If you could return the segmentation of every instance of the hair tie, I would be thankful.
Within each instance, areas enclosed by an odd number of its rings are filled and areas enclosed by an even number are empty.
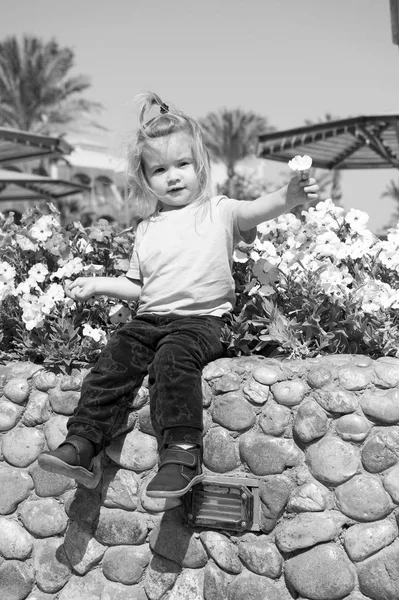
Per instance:
[[[161,101],[160,108],[160,113],[163,114],[168,113],[169,111],[169,106],[162,102]]]

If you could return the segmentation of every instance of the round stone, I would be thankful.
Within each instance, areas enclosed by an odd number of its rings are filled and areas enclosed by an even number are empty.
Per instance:
[[[0,598],[10,600],[21,600],[25,599],[33,587],[34,581],[34,575],[31,567],[23,562],[15,560],[4,561],[0,566]]]
[[[309,371],[307,376],[307,380],[310,386],[317,389],[321,388],[327,385],[333,381],[333,375],[331,369],[318,365],[319,366],[312,367]]]
[[[260,476],[281,473],[289,466],[293,466],[298,465],[303,454],[291,439],[284,439],[271,437],[253,432],[241,437],[239,447],[242,460],[246,463],[253,474]]]
[[[269,386],[272,385],[278,381],[280,376],[280,371],[277,367],[267,366],[262,366],[255,368],[252,374],[254,379],[261,384]]]
[[[307,450],[306,457],[310,470],[314,477],[324,483],[335,486],[346,481],[355,475],[360,465],[360,461],[358,453],[354,447],[338,438],[331,436],[327,436],[310,446]]]
[[[238,546],[239,556],[247,568],[256,574],[272,578],[277,578],[281,575],[283,563],[283,559],[276,546],[263,536],[259,537],[249,535],[240,541]]]
[[[148,529],[147,517],[143,514],[135,512],[131,512],[119,509],[110,509],[102,507],[100,513],[95,533],[95,537],[101,544],[110,546],[125,545],[138,545],[143,543],[147,535]]]
[[[239,389],[241,385],[241,378],[237,374],[229,372],[217,379],[214,384],[214,390],[216,394],[230,392],[235,391]]]
[[[348,519],[338,511],[332,509],[331,511],[307,513],[300,513],[293,519],[286,520],[277,528],[276,535],[276,543],[281,552],[291,552],[335,539],[341,532],[343,526]]]
[[[396,600],[399,596],[399,541],[397,540],[390,545],[357,565],[360,590],[368,597],[379,600]]]
[[[55,415],[44,424],[43,429],[46,439],[48,447],[51,451],[55,449],[65,440],[67,433],[67,424],[68,418],[65,416],[59,415]]]
[[[331,543],[318,545],[287,560],[285,564],[285,574],[288,582],[302,597],[312,600],[338,600],[348,595],[356,585],[356,573],[345,552],[338,545]]]
[[[175,583],[178,576],[182,569],[174,562],[156,554],[154,554],[145,573],[144,585],[148,598],[161,599],[166,592],[172,588]]]
[[[33,547],[33,540],[29,533],[22,528],[20,524],[15,521],[8,519],[4,517],[0,517],[0,529],[1,533],[0,540],[0,555],[6,559],[11,559],[24,560],[30,555]]]
[[[303,484],[294,489],[290,496],[287,508],[292,512],[306,512],[323,511],[331,504],[330,497],[331,492],[327,488],[317,481],[310,481]]]
[[[377,431],[374,435],[367,440],[362,449],[362,461],[366,470],[372,473],[377,473],[383,471],[396,464],[399,459],[399,428],[389,427]]]
[[[291,412],[289,408],[276,403],[277,402],[270,401],[264,406],[260,415],[259,424],[265,434],[275,436],[280,436],[285,432],[291,421]]]
[[[355,524],[344,532],[344,545],[347,552],[352,561],[358,562],[364,560],[390,544],[398,537],[398,527],[395,521],[386,519],[370,523]]]
[[[378,391],[367,391],[360,397],[360,404],[363,412],[371,418],[386,424],[396,424],[399,420],[399,390],[395,388],[382,393]]]
[[[26,467],[32,463],[45,448],[45,439],[43,433],[37,429],[25,427],[17,427],[4,435],[2,445],[2,450],[5,460],[11,465],[19,467]]]
[[[373,369],[368,369],[356,367],[347,367],[347,368],[340,369],[338,373],[340,385],[347,390],[354,391],[360,390],[365,388],[372,382],[373,378]]]
[[[388,515],[393,509],[391,498],[382,486],[381,480],[377,477],[365,474],[360,474],[339,486],[335,491],[338,508],[346,515],[358,521],[374,521],[382,518]]]
[[[241,465],[239,455],[238,448],[236,443],[227,430],[220,427],[215,427],[210,429],[204,439],[204,450],[203,457],[205,466],[212,471],[220,473],[231,471]]]
[[[33,380],[33,384],[36,389],[45,392],[57,386],[58,380],[57,375],[54,373],[42,370],[34,376]]]
[[[111,443],[106,449],[106,454],[117,464],[126,469],[130,469],[134,471],[141,472],[152,468],[156,465],[158,458],[158,447],[156,439],[153,436],[145,434],[138,430],[134,430],[126,435],[117,437]]]
[[[335,421],[335,428],[337,432],[345,441],[360,442],[366,438],[372,425],[365,417],[355,414],[346,414]]]
[[[237,392],[231,392],[215,397],[212,415],[214,421],[229,430],[236,431],[242,431],[248,429],[254,425],[256,420],[256,414],[253,407]]]
[[[272,392],[275,400],[280,404],[287,406],[294,406],[299,404],[305,396],[308,388],[302,380],[298,379],[291,379],[293,380],[284,381],[276,383],[272,388]]]
[[[57,388],[53,388],[48,391],[49,397],[49,401],[52,409],[56,413],[64,415],[71,416],[78,404],[80,397],[80,392],[74,391],[62,391]]]
[[[103,573],[109,580],[119,582],[125,585],[132,585],[138,583],[142,578],[144,574],[150,558],[148,546],[144,545],[139,547],[131,546],[119,546],[108,548],[105,553],[103,558],[102,565]]]
[[[326,413],[314,400],[310,399],[301,403],[297,411],[294,422],[294,432],[303,443],[308,443],[325,435],[328,429],[329,421]]]
[[[68,520],[66,514],[62,505],[53,498],[47,498],[43,499],[26,501],[21,505],[19,513],[22,521],[27,530],[34,535],[42,538],[57,535],[63,533],[66,529]]]
[[[227,537],[220,533],[212,531],[205,531],[199,534],[202,541],[210,556],[221,569],[230,573],[236,574],[240,573],[242,569],[242,565],[239,559],[237,546]]]
[[[248,571],[244,571],[234,578],[228,589],[228,600],[243,600],[244,598],[250,600],[282,600],[279,588],[270,580],[266,577],[255,574]]]
[[[380,362],[380,358],[375,363],[374,367],[376,375],[379,380],[379,385],[386,387],[397,387],[399,384],[399,361],[397,358],[395,363]]]
[[[317,401],[319,405],[327,411],[332,413],[345,414],[354,412],[358,406],[358,399],[354,393],[346,390],[335,389],[333,390],[317,390],[312,393],[312,397]]]
[[[268,399],[269,395],[269,386],[261,384],[256,381],[252,381],[252,382],[244,386],[243,391],[244,397],[250,402],[256,405],[262,405],[266,403]]]
[[[388,471],[383,480],[384,487],[391,497],[396,504],[399,504],[399,464],[396,464],[393,468]]]
[[[3,388],[3,393],[6,398],[11,401],[17,404],[22,404],[28,399],[30,391],[30,384],[28,380],[24,378],[13,378],[6,383]]]
[[[16,424],[20,416],[23,409],[16,404],[8,400],[0,399],[0,432],[7,431],[13,428]]]
[[[13,513],[19,503],[29,496],[30,492],[34,488],[32,479],[28,472],[17,469],[11,468],[0,463],[0,515]]]

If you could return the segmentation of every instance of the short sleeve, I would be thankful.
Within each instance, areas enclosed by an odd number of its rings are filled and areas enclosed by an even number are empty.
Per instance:
[[[240,201],[238,200],[229,198],[225,196],[221,196],[216,199],[222,218],[226,223],[230,222],[232,228],[234,239],[234,245],[236,245],[242,241],[247,244],[251,244],[255,241],[257,233],[256,227],[246,231],[241,231],[238,226],[237,219],[237,209]]]
[[[135,240],[131,258],[128,269],[126,273],[126,277],[137,280],[142,281],[142,276],[141,272],[138,252],[139,248],[140,241],[142,236],[142,230],[140,224],[136,232]]]

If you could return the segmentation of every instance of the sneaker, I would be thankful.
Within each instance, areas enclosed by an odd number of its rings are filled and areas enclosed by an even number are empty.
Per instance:
[[[94,448],[90,441],[74,435],[74,439],[68,438],[55,451],[47,451],[40,454],[38,458],[38,463],[41,468],[49,472],[65,476],[74,479],[87,488],[92,489],[96,488],[100,481],[102,476],[101,455],[94,457]]]
[[[197,447],[186,449],[176,446],[168,446],[162,453],[160,459],[158,472],[148,485],[146,492],[147,496],[157,498],[164,498],[179,497],[185,494],[195,485],[201,481],[204,477],[201,466],[201,449]]]

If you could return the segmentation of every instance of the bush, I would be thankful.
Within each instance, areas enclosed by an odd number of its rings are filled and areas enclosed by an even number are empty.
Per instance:
[[[134,238],[130,230],[118,233],[105,219],[85,229],[77,221],[63,229],[59,222],[59,212],[49,203],[49,214],[44,215],[36,208],[27,210],[18,226],[11,217],[7,218],[0,214],[0,247],[1,251],[0,272],[0,360],[28,360],[69,371],[74,367],[93,362],[109,336],[121,321],[125,321],[135,307],[104,298],[94,299],[88,303],[75,302],[64,294],[64,282],[81,275],[121,276],[126,271]]]
[[[289,213],[259,226],[259,235],[254,246],[242,248],[236,252],[235,277],[238,287],[238,302],[225,338],[230,354],[247,354],[256,352],[274,356],[282,354],[291,358],[310,357],[325,353],[343,353],[364,354],[376,358],[382,356],[399,356],[398,308],[399,304],[399,226],[389,231],[385,241],[380,240],[367,229],[368,214],[352,208],[345,216],[343,209],[326,200],[302,213],[302,220]]]
[[[224,330],[223,337],[229,355],[260,353],[270,356],[310,357],[325,353],[360,353],[376,358],[380,356],[399,356],[398,308],[399,304],[399,227],[389,231],[385,241],[378,240],[367,228],[368,215],[354,209],[346,213],[328,200],[302,213],[302,220],[289,213],[259,226],[259,237],[252,246],[242,246],[235,253],[234,272],[237,294],[237,305]],[[84,229],[78,221],[62,229],[55,207],[49,204],[49,214],[44,215],[36,207],[25,213],[19,225],[0,214],[0,361],[29,360],[69,372],[74,367],[92,363],[114,330],[134,314],[136,305],[103,298],[94,299],[88,303],[75,302],[64,294],[64,282],[81,275],[122,276],[126,271],[134,239],[131,229],[120,232],[104,220]]]

